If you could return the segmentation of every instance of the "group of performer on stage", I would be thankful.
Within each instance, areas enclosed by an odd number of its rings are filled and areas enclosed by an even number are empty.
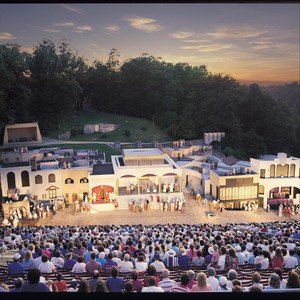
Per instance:
[[[150,200],[148,199],[143,199],[136,201],[137,200],[129,201],[128,205],[129,211],[134,212],[142,212],[150,210],[151,206]]]
[[[289,217],[296,215],[298,215],[300,207],[299,204],[284,204],[286,205],[280,204],[278,207],[278,216],[280,217],[284,216]]]
[[[168,194],[167,197],[163,198],[160,205],[160,210],[163,211],[172,211],[170,212],[176,211],[180,211],[184,213],[186,210],[186,200],[183,198],[178,197],[172,198],[171,199],[170,194]]]
[[[45,201],[30,201],[29,204],[29,211],[27,211],[26,207],[22,206],[10,209],[8,218],[4,218],[2,225],[7,226],[12,225],[15,227],[19,226],[20,221],[28,219],[31,220],[36,220],[40,218],[47,218],[53,216],[56,212],[56,211],[60,209],[65,210],[67,204],[65,199],[60,198],[56,199],[52,199]],[[27,197],[25,197],[23,201],[29,201]]]
[[[166,193],[180,192],[179,191],[178,184],[177,182],[172,182],[170,183],[162,183],[161,186],[161,192]],[[157,193],[159,192],[158,185],[154,183],[148,183],[148,182],[140,186],[142,192],[151,193]],[[136,185],[132,183],[130,183],[126,188],[126,193],[129,194],[136,190]]]
[[[160,210],[163,211],[180,211],[185,212],[186,210],[186,201],[184,198],[176,197],[171,198],[170,192],[169,192],[166,197],[160,197],[160,195],[151,195],[150,198],[129,201],[128,206],[129,210],[132,212],[142,212],[150,210],[154,203],[154,198],[156,198],[156,202],[161,204],[160,205]]]
[[[81,212],[83,214],[90,214],[90,203],[87,201],[79,201],[77,198],[74,202],[74,211],[77,212]]]
[[[249,200],[247,203],[243,203],[242,208],[243,210],[256,213],[256,212],[258,208],[258,204],[254,202],[251,202],[250,204]]]
[[[19,221],[28,217],[28,213],[26,207],[24,206],[19,206],[21,207],[14,208],[10,210],[8,218],[4,218],[2,224],[0,225],[7,226],[13,225],[13,227],[17,227],[19,225]]]

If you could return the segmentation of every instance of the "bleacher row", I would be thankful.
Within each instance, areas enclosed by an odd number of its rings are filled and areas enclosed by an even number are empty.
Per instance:
[[[252,276],[255,271],[259,272],[261,279],[260,283],[265,287],[268,285],[270,276],[273,272],[273,270],[270,266],[267,270],[257,270],[256,266],[249,264],[245,264],[243,265],[239,265],[239,269],[237,271],[238,275],[238,279],[241,283],[243,287],[247,288],[253,285]],[[67,284],[70,288],[72,278],[80,281],[80,279],[85,279],[90,280],[94,275],[86,272],[82,273],[74,273],[67,269],[63,268],[57,268],[56,272],[50,273],[40,273],[45,279],[46,281],[51,280],[55,282],[56,280],[57,273],[61,273],[63,275],[63,279]],[[15,279],[21,277],[25,282],[27,279],[27,273],[25,272],[18,274],[12,274],[14,275],[8,273],[8,264],[12,261],[7,261],[7,263],[0,265],[0,283],[6,283],[10,289],[14,287]],[[189,270],[193,270],[195,273],[195,278],[199,272],[203,272],[207,274],[207,266],[196,266],[190,265],[190,267],[177,267],[167,268],[170,272],[170,279],[180,282],[181,275]],[[119,272],[119,277],[123,277],[125,281],[131,280],[131,272]],[[99,274],[99,278],[106,282],[107,278],[112,275],[103,271]],[[227,275],[228,270],[216,270],[216,277],[223,276]],[[288,273],[291,269],[284,268],[282,271],[283,279],[287,279]],[[138,277],[141,279],[147,277],[147,271]],[[161,272],[156,272],[156,275],[162,278]]]

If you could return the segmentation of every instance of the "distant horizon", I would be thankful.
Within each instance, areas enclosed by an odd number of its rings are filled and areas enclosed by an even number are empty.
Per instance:
[[[33,52],[33,48],[45,39],[51,40],[55,45],[59,45],[63,40],[70,44],[73,52],[86,59],[88,65],[92,65],[95,60],[106,62],[111,49],[116,49],[120,54],[120,60],[124,61],[147,53],[168,63],[186,63],[191,66],[198,66],[205,65],[210,73],[230,75],[239,81],[278,82],[300,82],[300,3],[124,3],[12,3],[0,4],[0,44],[14,43],[20,45],[22,51]]]
[[[242,84],[249,85],[255,83],[261,86],[265,86],[280,85],[290,84],[294,82],[297,82],[299,85],[299,81],[295,80],[291,81],[279,81],[257,80],[240,80],[236,78],[233,78],[237,81]]]

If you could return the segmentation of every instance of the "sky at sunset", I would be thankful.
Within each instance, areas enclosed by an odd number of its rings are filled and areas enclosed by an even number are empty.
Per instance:
[[[119,52],[121,62],[128,59],[137,57],[145,53],[157,57],[161,57],[163,61],[173,63],[182,62],[194,66],[206,65],[209,72],[216,73],[228,74],[239,80],[246,80],[258,82],[285,82],[300,81],[300,3],[228,3],[224,4],[216,3],[209,4],[203,3],[148,3],[106,4],[98,3],[83,4],[79,3],[27,4],[8,4],[0,4],[0,44],[15,43],[20,45],[23,51],[32,52],[32,47],[37,46],[44,39],[48,39],[58,45],[65,39],[71,46],[73,52],[85,58],[87,63],[91,65],[96,60],[107,62],[109,51],[114,47]]]

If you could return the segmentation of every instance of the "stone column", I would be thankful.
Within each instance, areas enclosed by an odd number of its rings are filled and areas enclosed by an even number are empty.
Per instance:
[[[115,193],[117,197],[119,194],[119,179],[116,179],[116,190]]]
[[[178,176],[178,180],[179,192],[182,192],[182,177],[180,176]]]
[[[161,177],[158,177],[158,192],[160,195],[161,191]]]

